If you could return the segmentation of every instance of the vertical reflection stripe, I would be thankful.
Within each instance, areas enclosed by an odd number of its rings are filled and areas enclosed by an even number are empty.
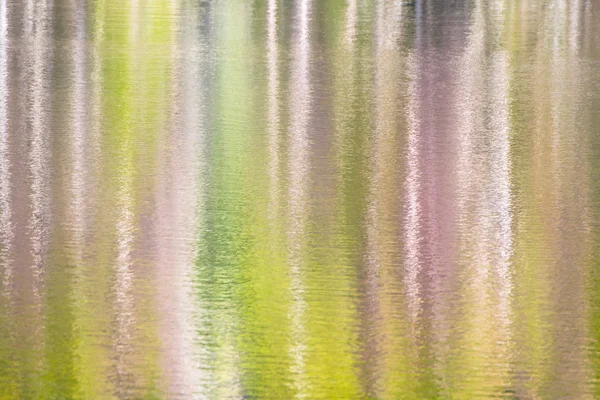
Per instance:
[[[291,345],[289,350],[292,361],[291,371],[297,399],[306,397],[309,389],[305,380],[306,327],[306,305],[304,284],[305,266],[303,258],[304,247],[306,242],[306,209],[308,200],[307,185],[309,170],[309,123],[311,102],[310,61],[311,53],[309,32],[311,16],[311,0],[300,0],[296,2],[295,28],[296,32],[293,47],[293,55],[291,76],[290,107],[292,118],[290,122],[289,165],[289,229],[288,234],[292,300],[290,311],[291,328]]]

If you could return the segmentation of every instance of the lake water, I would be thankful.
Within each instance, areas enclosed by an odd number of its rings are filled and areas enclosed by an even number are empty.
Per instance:
[[[410,399],[453,398],[600,399],[600,4],[595,0],[331,0],[0,0],[0,399]]]

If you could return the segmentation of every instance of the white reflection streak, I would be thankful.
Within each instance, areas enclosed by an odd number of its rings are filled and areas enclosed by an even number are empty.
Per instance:
[[[279,148],[280,144],[279,131],[279,82],[278,59],[277,36],[277,0],[269,0],[268,7],[267,21],[268,25],[267,30],[268,88],[268,119],[269,153],[269,164],[270,190],[269,203],[270,220],[275,221],[279,207],[278,208],[279,188]]]
[[[304,324],[306,305],[304,294],[303,274],[301,270],[303,243],[305,239],[305,224],[307,201],[307,184],[309,168],[309,155],[308,124],[310,116],[310,105],[311,101],[309,72],[310,52],[310,0],[300,0],[298,14],[298,34],[296,38],[292,71],[292,83],[290,105],[291,118],[290,129],[290,149],[289,153],[290,179],[289,195],[290,199],[290,252],[292,303],[290,313],[292,327],[291,332],[293,341],[290,351],[292,362],[293,383],[296,390],[296,397],[305,397],[307,388],[304,377],[305,369],[306,335]]]
[[[100,150],[101,122],[102,116],[102,58],[101,53],[102,43],[104,36],[104,18],[95,18],[92,24],[93,31],[91,49],[90,47],[91,69],[91,84],[90,93],[91,97],[90,102],[90,123],[89,141],[87,146],[87,150],[90,154],[89,159],[96,160]],[[98,15],[102,15],[105,6],[103,2],[99,2],[96,11]]]
[[[418,77],[418,58],[413,57],[409,62],[409,71],[410,81],[409,86],[408,123],[407,164],[406,193],[406,230],[405,234],[406,270],[406,289],[408,305],[408,311],[412,321],[416,321],[420,308],[420,288],[418,277],[421,268],[420,261],[420,249],[421,207],[419,200],[421,189],[421,175],[419,158],[420,136],[419,111],[420,107]]]
[[[189,165],[190,176],[194,184],[190,191],[188,179],[181,179],[182,190],[191,195],[185,207],[190,207],[189,212],[182,211],[180,216],[183,221],[180,225],[190,227],[186,232],[190,240],[189,247],[185,254],[189,257],[185,261],[185,270],[183,274],[186,279],[186,285],[178,285],[176,291],[185,286],[189,291],[181,303],[183,307],[181,319],[184,346],[181,350],[187,358],[184,364],[185,369],[183,378],[187,387],[196,395],[208,396],[206,382],[210,379],[202,373],[200,362],[196,357],[196,353],[191,351],[194,345],[196,333],[193,322],[184,316],[191,315],[203,315],[203,310],[193,297],[193,290],[191,280],[193,270],[195,255],[193,250],[195,241],[201,228],[196,220],[204,221],[203,217],[197,218],[187,224],[183,223],[191,215],[195,215],[194,210],[204,210],[204,175],[207,167],[204,159],[201,155],[201,151],[205,146],[205,141],[208,125],[205,111],[207,107],[206,90],[206,80],[199,79],[200,74],[205,74],[209,68],[207,50],[207,45],[199,33],[198,37],[192,36],[195,42],[187,44],[191,46],[199,44],[200,48],[191,53],[192,57],[188,65],[184,81],[186,85],[186,107],[184,112],[186,131],[184,136],[185,148],[190,156]],[[201,356],[205,356],[206,348],[200,347]],[[198,23],[191,25],[192,29],[198,29]]]
[[[460,62],[460,68],[463,72],[460,84],[462,92],[458,102],[459,106],[458,114],[461,122],[459,126],[458,137],[459,144],[457,170],[457,187],[459,223],[461,246],[461,251],[464,255],[464,259],[475,269],[476,289],[478,298],[485,296],[484,283],[488,272],[487,263],[487,257],[482,249],[485,244],[485,236],[475,243],[470,242],[475,234],[481,234],[481,232],[471,232],[474,223],[471,206],[478,198],[484,196],[476,187],[480,166],[476,166],[477,161],[475,140],[478,128],[482,127],[481,110],[482,100],[480,96],[483,91],[482,87],[483,83],[482,70],[484,61],[483,57],[485,52],[485,33],[484,18],[481,1],[477,1],[473,13],[473,22],[471,23],[467,46]],[[473,258],[473,251],[477,257]]]
[[[83,261],[83,232],[85,223],[84,212],[84,186],[86,181],[85,170],[85,152],[86,144],[85,140],[86,92],[85,72],[86,68],[85,33],[85,16],[83,7],[75,5],[76,9],[75,27],[76,33],[72,55],[72,62],[74,66],[73,78],[72,108],[73,114],[72,147],[71,152],[73,159],[73,166],[71,180],[71,208],[74,222],[75,260],[77,267],[74,271],[80,271],[80,265]]]
[[[488,359],[503,360],[503,368],[497,374],[502,379],[506,377],[510,336],[512,278],[510,268],[512,252],[512,222],[511,207],[509,101],[508,55],[500,46],[496,47],[491,57],[486,59],[486,32],[493,35],[503,31],[503,5],[499,2],[488,3],[490,20],[486,20],[483,2],[478,1],[475,8],[467,47],[462,62],[464,94],[460,100],[460,114],[465,119],[459,134],[461,144],[458,171],[459,210],[461,219],[461,252],[465,253],[464,261],[470,278],[468,288],[472,293],[472,314],[473,334],[483,351],[484,343],[493,343],[493,347],[481,356]],[[492,331],[484,325],[492,317],[496,322]]]
[[[581,0],[571,0],[569,3],[569,46],[570,50],[577,54],[579,50],[580,31],[581,9]]]
[[[489,222],[494,228],[493,243],[490,242],[491,250],[496,255],[494,263],[498,281],[498,312],[497,316],[501,328],[499,339],[502,344],[500,349],[507,349],[510,336],[512,277],[510,269],[510,262],[513,244],[512,237],[511,190],[510,172],[509,109],[509,97],[508,64],[507,55],[503,50],[499,50],[492,60],[493,70],[492,92],[493,98],[493,113],[491,117],[493,140],[491,144],[491,187],[491,199],[489,218],[494,220]],[[506,355],[502,358],[507,360]]]
[[[208,170],[208,158],[205,152],[209,127],[210,92],[209,87],[211,72],[213,68],[211,60],[211,44],[210,39],[200,31],[199,23],[191,23],[191,27],[198,30],[194,42],[200,46],[193,55],[197,55],[200,60],[191,59],[189,63],[189,74],[183,82],[197,81],[198,89],[194,89],[194,84],[188,87],[189,92],[185,97],[191,99],[185,112],[186,126],[192,127],[190,141],[194,142],[194,161],[191,167],[197,182],[194,193],[195,219],[193,241],[192,246],[197,250],[195,238],[199,237],[198,233],[204,230],[206,202],[206,174]],[[208,397],[214,380],[207,372],[207,365],[194,365],[195,371],[189,378],[195,380],[196,384],[200,386],[198,395]],[[209,312],[194,298],[189,298],[190,307],[195,306],[197,310],[195,314],[201,318]],[[199,363],[209,358],[212,351],[208,347],[200,345],[198,355]],[[190,344],[198,341],[195,326],[191,326],[189,333]],[[203,18],[202,26],[206,27],[210,32],[212,12]],[[192,276],[194,263],[197,258],[197,253],[193,252],[193,260],[189,260],[192,270],[188,273]],[[203,78],[200,82],[198,78],[200,74]],[[198,110],[203,110],[203,113],[198,113]]]
[[[422,174],[420,160],[421,135],[419,117],[420,108],[419,93],[419,63],[421,55],[413,53],[408,56],[406,63],[408,82],[407,127],[406,161],[405,202],[405,215],[404,250],[406,255],[404,284],[406,292],[408,314],[413,324],[413,328],[421,309],[420,288],[418,277],[421,270],[421,216],[422,210],[419,198],[422,190],[421,185]],[[386,34],[385,26],[378,29],[381,36],[379,42],[382,49],[390,46],[394,52],[399,50],[394,48],[394,44],[399,38],[391,34]],[[400,32],[399,28],[394,25],[387,28],[393,33]],[[388,10],[381,8],[379,18],[384,19]],[[386,86],[386,82],[382,77],[377,86]]]
[[[127,165],[131,162],[126,155],[121,171],[124,175],[120,179],[117,197],[120,204],[119,220],[117,226],[118,253],[116,263],[116,292],[117,328],[116,351],[117,360],[116,365],[118,382],[117,387],[120,393],[125,389],[123,380],[127,373],[126,356],[131,347],[131,326],[133,322],[133,301],[131,291],[133,275],[131,270],[132,264],[132,258],[131,254],[134,240],[133,224],[134,220],[134,215],[132,210],[133,196],[131,192],[132,179],[130,172],[131,165]]]
[[[0,0],[0,247],[0,265],[3,269],[3,283],[4,295],[9,296],[12,291],[12,279],[13,277],[12,262],[10,258],[14,233],[12,227],[12,208],[10,199],[11,193],[11,171],[8,135],[9,130],[8,109],[8,98],[9,94],[8,79],[8,19],[7,0]]]
[[[162,315],[163,371],[168,380],[166,397],[209,398],[211,385],[215,380],[214,376],[204,374],[207,368],[203,364],[210,356],[206,346],[196,346],[196,321],[203,317],[204,311],[200,302],[194,298],[193,278],[195,257],[194,244],[200,230],[197,221],[197,211],[203,208],[203,176],[206,166],[199,156],[203,147],[207,129],[204,111],[206,107],[204,74],[208,68],[204,39],[199,33],[202,23],[200,15],[195,12],[181,17],[182,28],[181,41],[174,41],[172,68],[175,72],[172,102],[174,123],[170,137],[173,142],[172,151],[161,152],[167,162],[161,167],[158,208],[159,221],[157,225],[160,229],[158,259],[159,276],[163,277],[159,283],[159,295]],[[180,10],[173,10],[173,15],[180,15]]]
[[[140,6],[139,8],[139,0],[130,0],[130,11],[131,15],[130,19],[129,40],[133,43],[136,39],[140,31],[138,22]]]
[[[507,53],[501,48],[492,60],[494,78],[492,92],[494,99],[492,122],[492,128],[496,139],[493,144],[492,161],[492,188],[496,189],[494,207],[497,211],[497,250],[499,258],[497,262],[498,268],[497,272],[500,280],[500,288],[499,311],[505,329],[509,329],[510,321],[510,300],[512,289],[512,278],[510,270],[510,262],[513,250],[512,227],[511,170],[509,98],[510,83],[509,78],[509,61]],[[502,4],[498,2],[498,9],[494,14],[500,16],[506,15]],[[504,17],[499,22],[498,29],[504,29]],[[506,335],[511,334],[507,330]]]
[[[486,21],[482,1],[478,0],[475,4],[469,30],[468,42],[459,64],[462,72],[460,83],[463,92],[459,98],[457,114],[461,121],[458,134],[459,140],[457,174],[457,195],[458,199],[460,267],[465,276],[464,281],[464,289],[470,298],[464,309],[466,321],[471,328],[463,333],[464,340],[472,340],[476,346],[477,356],[470,367],[477,367],[492,356],[486,344],[495,342],[497,338],[495,331],[488,329],[490,318],[496,318],[492,313],[490,279],[493,270],[490,265],[494,260],[490,247],[496,245],[492,239],[489,201],[491,183],[486,180],[486,173],[495,174],[486,158],[487,152],[481,151],[481,147],[489,152],[488,144],[490,133],[486,128],[485,119],[487,110],[486,105],[489,100],[486,96],[486,82],[484,74],[486,70],[485,47]]]
[[[593,35],[590,35],[588,30],[591,29],[593,25],[592,20],[592,0],[584,0],[585,2],[582,19],[585,21],[584,24],[585,34],[583,34],[582,41],[585,48],[589,48],[589,44],[591,39],[592,39]]]
[[[49,80],[48,70],[50,41],[51,32],[49,32],[51,25],[48,20],[51,14],[51,5],[46,1],[30,2],[27,9],[30,14],[26,26],[27,39],[31,41],[32,68],[29,118],[31,125],[31,144],[28,163],[31,186],[30,200],[31,204],[31,214],[28,227],[32,246],[32,270],[34,303],[36,308],[41,312],[41,285],[43,265],[48,245],[48,238],[50,203],[49,171],[50,165],[49,156],[51,152],[47,106],[49,99],[47,84]]]
[[[357,0],[348,0],[348,4],[346,14],[346,26],[345,37],[346,45],[350,46],[354,43],[356,35],[357,15]]]
[[[134,323],[132,285],[133,287],[132,254],[135,239],[134,228],[134,195],[133,191],[134,177],[134,161],[131,153],[132,143],[130,126],[121,126],[123,137],[119,151],[118,188],[116,197],[119,211],[117,226],[117,251],[115,284],[116,306],[116,355],[117,390],[120,396],[125,395],[127,388],[125,378],[128,374],[127,355],[131,352],[132,344],[132,334],[131,329]],[[136,3],[132,1],[132,8],[129,23],[129,28],[137,27],[137,16]],[[130,52],[134,52],[133,45],[138,32],[130,32]],[[130,82],[135,81],[133,65],[131,61],[128,79]]]

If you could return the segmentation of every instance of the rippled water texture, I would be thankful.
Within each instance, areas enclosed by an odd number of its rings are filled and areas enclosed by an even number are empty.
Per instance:
[[[327,0],[0,0],[0,399],[284,399],[600,398],[600,3],[594,0]]]

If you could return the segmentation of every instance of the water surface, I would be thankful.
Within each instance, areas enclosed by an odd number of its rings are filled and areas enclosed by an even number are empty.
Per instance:
[[[214,0],[0,0],[0,399],[178,399],[252,399],[600,398],[600,4],[593,0],[419,0],[412,2],[385,0]]]

